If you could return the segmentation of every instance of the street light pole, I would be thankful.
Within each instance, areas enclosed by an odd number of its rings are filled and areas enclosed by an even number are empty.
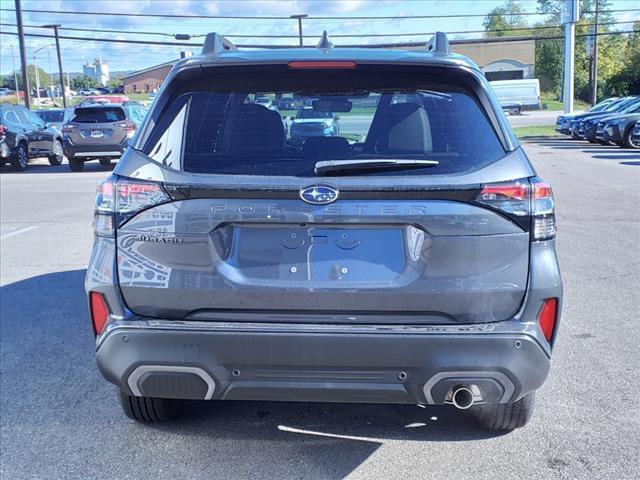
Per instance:
[[[60,47],[58,28],[62,26],[59,24],[50,24],[42,26],[45,28],[52,28],[54,31],[58,62],[60,83],[61,85],[61,93],[63,101],[63,106],[66,110],[67,106],[66,93],[64,82],[62,63]]]
[[[15,0],[16,21],[17,25],[21,63],[21,68],[23,80],[24,98],[26,108],[30,109],[30,92],[28,75],[26,51],[24,37],[24,32],[22,18],[21,0]],[[18,85],[16,83],[16,95],[19,95]]]
[[[565,0],[562,11],[561,20],[564,25],[564,82],[563,95],[564,113],[570,113],[573,111],[574,103],[574,76],[575,32],[575,25],[579,18],[579,0]]]
[[[591,99],[591,103],[594,107],[597,102],[597,89],[598,55],[598,34],[599,12],[599,0],[595,0],[594,31],[593,41],[592,60],[592,66]]]
[[[36,59],[36,53],[46,48],[48,48],[53,45],[49,44],[37,49],[33,51],[33,61],[35,74],[37,99],[38,109],[41,105],[40,94],[40,89],[39,72]]]
[[[308,15],[306,14],[299,14],[297,15],[291,15],[290,18],[299,20],[298,21],[299,39],[299,46],[302,47],[303,45],[303,36],[302,23],[302,19],[308,17]]]
[[[41,104],[40,97],[40,91],[39,74],[37,65],[35,52],[34,51],[33,58],[34,69],[35,73],[36,89],[37,105],[39,109]]]

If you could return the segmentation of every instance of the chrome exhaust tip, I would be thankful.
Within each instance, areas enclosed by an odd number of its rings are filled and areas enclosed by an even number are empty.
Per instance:
[[[461,410],[465,410],[473,406],[474,402],[474,394],[471,388],[464,385],[453,387],[451,397],[451,403],[457,408]]]

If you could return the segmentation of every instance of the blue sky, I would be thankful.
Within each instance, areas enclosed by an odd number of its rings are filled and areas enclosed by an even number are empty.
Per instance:
[[[356,16],[361,15],[384,16],[466,14],[485,14],[495,7],[504,4],[503,0],[327,0],[265,1],[243,0],[227,1],[179,0],[23,0],[23,9],[33,9],[133,13],[155,13],[213,15],[247,15],[288,16],[292,14],[305,13],[311,16]],[[295,20],[170,19],[30,13],[24,13],[24,25],[40,25],[48,23],[59,23],[66,27],[173,33],[203,34],[213,31],[229,34],[297,34],[297,24]],[[64,71],[79,72],[86,61],[99,57],[108,62],[112,71],[137,70],[177,58],[184,47],[111,44],[61,40]],[[305,33],[319,36],[324,28],[331,33],[350,34],[431,32],[437,29],[447,31],[482,30],[482,18],[361,20],[304,20]],[[19,65],[16,36],[2,35],[0,39],[0,69],[3,75],[12,72],[11,44],[15,46],[16,65]],[[171,37],[130,34],[63,31],[61,35],[145,40],[174,41]],[[425,36],[380,38],[340,39],[334,43],[365,43],[403,41],[426,41]],[[51,58],[51,68],[56,69],[54,48],[44,48],[37,53],[37,64],[48,71]],[[47,39],[27,37],[27,55],[31,64],[34,50],[53,43]],[[295,39],[238,39],[234,43],[296,43]],[[611,7],[615,9],[640,8],[640,0],[613,0]],[[621,12],[614,15],[617,21],[627,21],[640,18],[640,12]],[[0,17],[3,23],[15,24],[15,13],[2,11]],[[536,0],[519,0],[525,11],[535,12]],[[0,0],[1,7],[13,9],[13,1]],[[45,33],[42,29],[26,28],[26,33]],[[452,35],[453,38],[477,37],[481,34]],[[1,26],[2,32],[16,31],[15,27]],[[618,26],[622,29],[631,29],[629,24]],[[529,17],[532,22],[541,17]],[[201,37],[192,42],[202,42]],[[197,52],[200,48],[194,47],[192,51]]]

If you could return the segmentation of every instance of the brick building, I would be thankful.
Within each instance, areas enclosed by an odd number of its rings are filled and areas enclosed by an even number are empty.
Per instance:
[[[476,40],[454,40],[450,41],[452,51],[467,56],[477,63],[489,80],[525,79],[534,77],[535,49],[535,41],[530,39],[517,39],[513,37],[500,37],[509,39],[509,41],[504,41],[499,38]],[[152,92],[158,89],[168,74],[172,67],[178,59],[135,72],[128,76],[123,78],[125,93],[144,92]],[[425,48],[424,43],[384,45],[385,47],[392,48],[416,50]],[[191,54],[188,52],[181,52],[181,58]]]

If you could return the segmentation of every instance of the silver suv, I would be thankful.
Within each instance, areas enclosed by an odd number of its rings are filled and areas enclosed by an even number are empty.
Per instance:
[[[85,161],[99,160],[100,164],[106,167],[110,165],[111,161],[120,157],[126,148],[130,140],[134,135],[138,126],[144,117],[143,108],[137,105],[127,106],[119,104],[95,104],[75,108],[71,118],[63,125],[64,145],[64,153],[68,159],[69,165],[72,171],[83,171]]]
[[[125,413],[139,422],[165,421],[179,411],[182,399],[234,399],[429,404],[447,404],[472,412],[485,428],[509,430],[525,425],[531,415],[535,393],[548,375],[562,304],[562,284],[555,251],[556,226],[551,188],[535,174],[480,69],[465,57],[449,53],[446,35],[438,33],[423,52],[369,49],[333,49],[325,35],[317,48],[240,51],[220,35],[209,34],[202,55],[180,60],[168,76],[150,112],[110,178],[98,187],[95,215],[95,243],[86,281],[98,365],[105,378],[117,386]],[[299,107],[341,115],[340,131],[334,135],[311,136],[300,144],[286,131],[284,119],[297,112],[262,106],[263,99],[299,98]]]

